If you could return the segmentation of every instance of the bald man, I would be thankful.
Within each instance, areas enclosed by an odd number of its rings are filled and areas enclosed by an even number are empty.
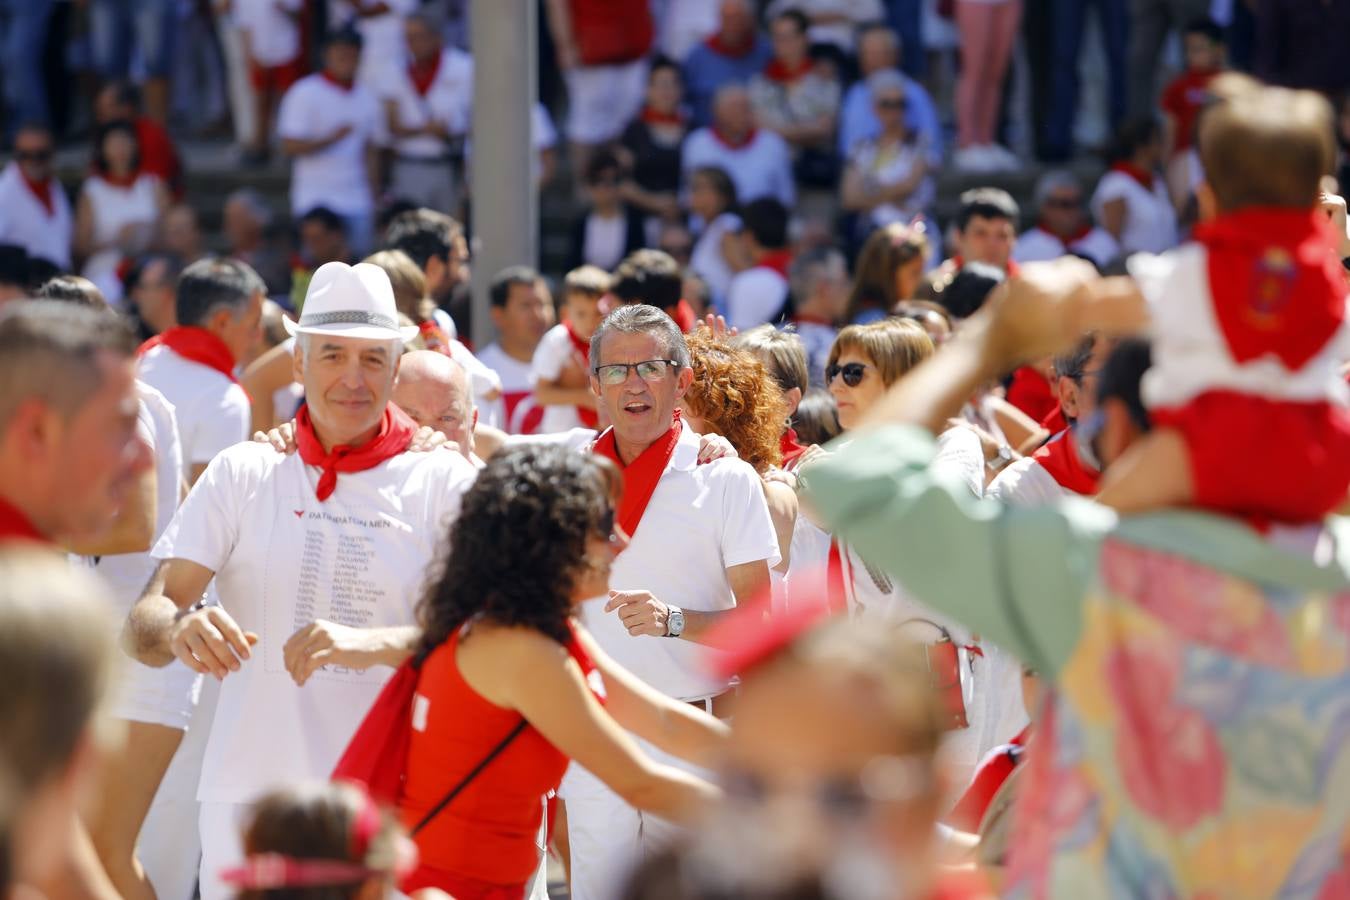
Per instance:
[[[392,400],[420,425],[437,431],[456,444],[461,454],[470,462],[479,467],[484,464],[474,453],[474,431],[478,418],[466,370],[450,357],[439,352],[422,350],[403,354]]]

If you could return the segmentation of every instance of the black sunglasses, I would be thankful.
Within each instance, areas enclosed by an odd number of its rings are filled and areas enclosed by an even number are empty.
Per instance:
[[[857,387],[863,379],[868,364],[854,362],[843,365],[833,364],[827,367],[825,372],[827,385],[833,382],[836,376],[842,375],[845,385],[849,387]]]
[[[26,151],[17,149],[14,153],[14,157],[17,161],[46,162],[51,160],[53,156],[53,151],[49,150]]]
[[[876,101],[877,106],[884,109],[905,109],[909,106],[906,98],[881,98]]]

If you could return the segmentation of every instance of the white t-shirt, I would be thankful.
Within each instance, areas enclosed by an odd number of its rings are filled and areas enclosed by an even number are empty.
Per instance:
[[[341,26],[354,25],[363,41],[358,81],[368,85],[378,84],[387,77],[390,70],[400,68],[405,64],[408,54],[404,32],[404,18],[417,9],[420,0],[382,0],[390,11],[376,16],[358,17],[352,5],[344,0],[331,0],[329,21]]]
[[[1029,456],[1011,463],[997,475],[986,492],[987,496],[1014,507],[1036,507],[1049,505],[1069,494],[1038,461]]]
[[[120,233],[128,226],[138,226],[144,235],[154,235],[160,216],[158,200],[160,181],[154,174],[142,173],[128,186],[115,185],[98,175],[92,175],[84,181],[80,191],[88,201],[92,214],[94,244],[100,248],[85,260],[81,273],[95,284],[111,304],[120,305],[124,293],[120,271],[126,255],[120,245]]]
[[[16,162],[10,162],[0,174],[0,243],[22,246],[30,256],[46,259],[64,270],[70,269],[73,228],[73,221],[67,195],[59,180],[52,178],[50,189],[52,208],[50,213],[27,186]]]
[[[697,462],[700,437],[685,424],[670,463],[659,481],[630,545],[615,561],[610,580],[612,590],[647,590],[665,603],[691,610],[716,611],[734,608],[736,602],[725,577],[726,568],[762,560],[771,568],[779,559],[777,541],[759,477],[742,459],[721,459],[701,466]],[[694,699],[722,693],[727,684],[709,675],[706,663],[708,649],[683,639],[629,635],[615,612],[603,613],[606,597],[586,601],[583,607],[583,621],[608,655],[656,689],[679,699]]]
[[[738,232],[743,225],[738,215],[728,212],[723,212],[704,228],[693,248],[689,265],[708,285],[715,304],[721,308],[735,273],[727,262],[721,248],[723,237],[728,233]]]
[[[352,129],[343,139],[318,152],[294,158],[290,193],[293,215],[301,216],[318,206],[326,206],[341,215],[357,215],[372,212],[374,205],[366,165],[366,149],[379,132],[380,110],[375,96],[359,84],[346,91],[319,73],[300,79],[283,97],[277,117],[277,132],[282,139],[315,140],[330,138],[341,126],[348,125]]]
[[[682,165],[687,185],[691,171],[701,167],[714,166],[724,169],[735,185],[738,201],[743,205],[765,196],[779,200],[791,211],[795,204],[795,183],[792,172],[791,155],[786,143],[779,135],[766,129],[757,130],[749,143],[741,147],[733,147],[725,143],[709,128],[701,128],[691,133],[685,140],[682,153]]]
[[[850,163],[865,177],[884,187],[890,187],[908,180],[929,151],[921,144],[916,142],[899,145],[881,146],[876,138],[861,141],[854,149]],[[937,197],[934,178],[930,175],[921,179],[915,189],[902,203],[886,203],[873,208],[868,215],[875,226],[883,227],[896,223],[907,223],[924,213]]]
[[[497,374],[501,384],[502,396],[493,406],[492,415],[487,418],[489,423],[512,434],[532,434],[538,431],[542,421],[544,410],[535,404],[533,394],[532,363],[517,360],[505,353],[498,343],[493,343],[478,353],[478,359]]]
[[[388,70],[381,91],[381,100],[396,102],[400,125],[410,128],[422,128],[432,121],[440,122],[452,135],[462,136],[469,131],[473,96],[473,61],[468,54],[454,48],[446,48],[442,52],[436,75],[426,94],[419,93],[413,83],[406,66]],[[394,138],[390,141],[396,153],[401,156],[422,159],[440,159],[447,156],[448,148],[442,139],[428,135]]]
[[[274,785],[326,778],[392,670],[380,666],[361,672],[334,667],[321,668],[301,689],[284,668],[283,646],[295,632],[320,618],[359,628],[411,625],[429,565],[443,550],[449,523],[458,515],[461,499],[477,472],[458,452],[404,453],[362,472],[339,474],[335,492],[321,504],[314,494],[321,470],[305,465],[298,454],[284,456],[265,444],[249,442],[230,449],[215,459],[191,492],[152,553],[158,559],[183,558],[213,570],[221,603],[242,629],[260,635],[251,659],[224,679],[207,749],[198,800],[246,804]]]
[[[298,13],[303,5],[303,0],[233,0],[232,9],[234,23],[239,30],[248,33],[253,60],[262,66],[270,68],[296,61],[301,53],[299,20],[283,11]]]
[[[149,350],[139,361],[139,378],[162,393],[174,407],[181,441],[184,468],[190,472],[192,466],[209,462],[224,449],[249,438],[251,407],[245,391],[223,374],[207,366],[187,360],[163,345]]]
[[[586,372],[586,364],[573,345],[565,325],[559,324],[548,331],[536,349],[531,368],[531,382],[534,387],[541,381],[556,381],[568,365],[575,363],[582,372]],[[574,405],[544,405],[543,417],[539,430],[541,434],[564,432],[583,426]]]
[[[1121,252],[1126,255],[1138,252],[1161,253],[1176,246],[1178,239],[1176,215],[1163,178],[1155,178],[1152,192],[1123,171],[1108,171],[1101,179],[1091,199],[1090,208],[1094,219],[1099,222],[1104,220],[1103,210],[1107,202],[1119,199],[1125,200],[1126,213],[1120,241]]]
[[[744,331],[774,320],[783,309],[789,290],[789,283],[777,270],[761,266],[757,266],[736,274],[731,280],[726,299],[726,316],[728,326]]]
[[[592,212],[585,216],[582,249],[582,259],[584,263],[596,266],[607,271],[613,269],[623,257],[626,245],[628,220],[622,213],[608,217],[602,217],[598,213]]]
[[[1094,227],[1083,236],[1067,244],[1054,234],[1038,226],[1025,232],[1018,237],[1012,253],[1012,259],[1018,263],[1049,261],[1071,254],[1085,256],[1103,269],[1120,256],[1120,246],[1113,236],[1103,228]]]

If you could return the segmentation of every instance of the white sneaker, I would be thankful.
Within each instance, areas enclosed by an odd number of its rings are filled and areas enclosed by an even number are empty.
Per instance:
[[[1007,171],[1019,169],[1021,165],[1020,159],[1011,151],[1007,148],[997,144],[990,144],[983,147],[991,165],[997,170]]]
[[[992,160],[986,146],[972,145],[967,147],[958,149],[953,156],[953,162],[956,168],[962,171],[974,173],[980,173],[993,171]]]

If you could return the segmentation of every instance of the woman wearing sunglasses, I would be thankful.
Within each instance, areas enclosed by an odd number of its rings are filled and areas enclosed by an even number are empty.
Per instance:
[[[410,750],[399,814],[410,829],[429,819],[415,835],[422,861],[403,889],[439,887],[460,900],[520,900],[540,863],[544,797],[556,787],[573,759],[635,807],[675,821],[686,821],[717,797],[717,791],[701,779],[651,760],[628,732],[676,756],[708,766],[726,738],[726,726],[691,705],[662,696],[612,661],[573,616],[578,603],[608,591],[610,566],[629,541],[613,520],[620,476],[607,459],[554,446],[510,447],[494,455],[466,496],[448,542],[451,550],[438,580],[418,608],[424,634]]]
[[[858,213],[860,233],[865,234],[873,229],[920,218],[935,200],[936,189],[930,168],[928,147],[907,129],[905,122],[907,105],[904,78],[897,70],[888,69],[876,72],[866,80],[881,131],[877,137],[860,142],[852,151],[841,184],[841,203],[844,209]]]
[[[853,325],[842,329],[831,348],[826,367],[826,386],[836,401],[840,425],[847,432],[896,380],[935,352],[933,341],[921,326],[909,320],[887,319],[865,325]]]

